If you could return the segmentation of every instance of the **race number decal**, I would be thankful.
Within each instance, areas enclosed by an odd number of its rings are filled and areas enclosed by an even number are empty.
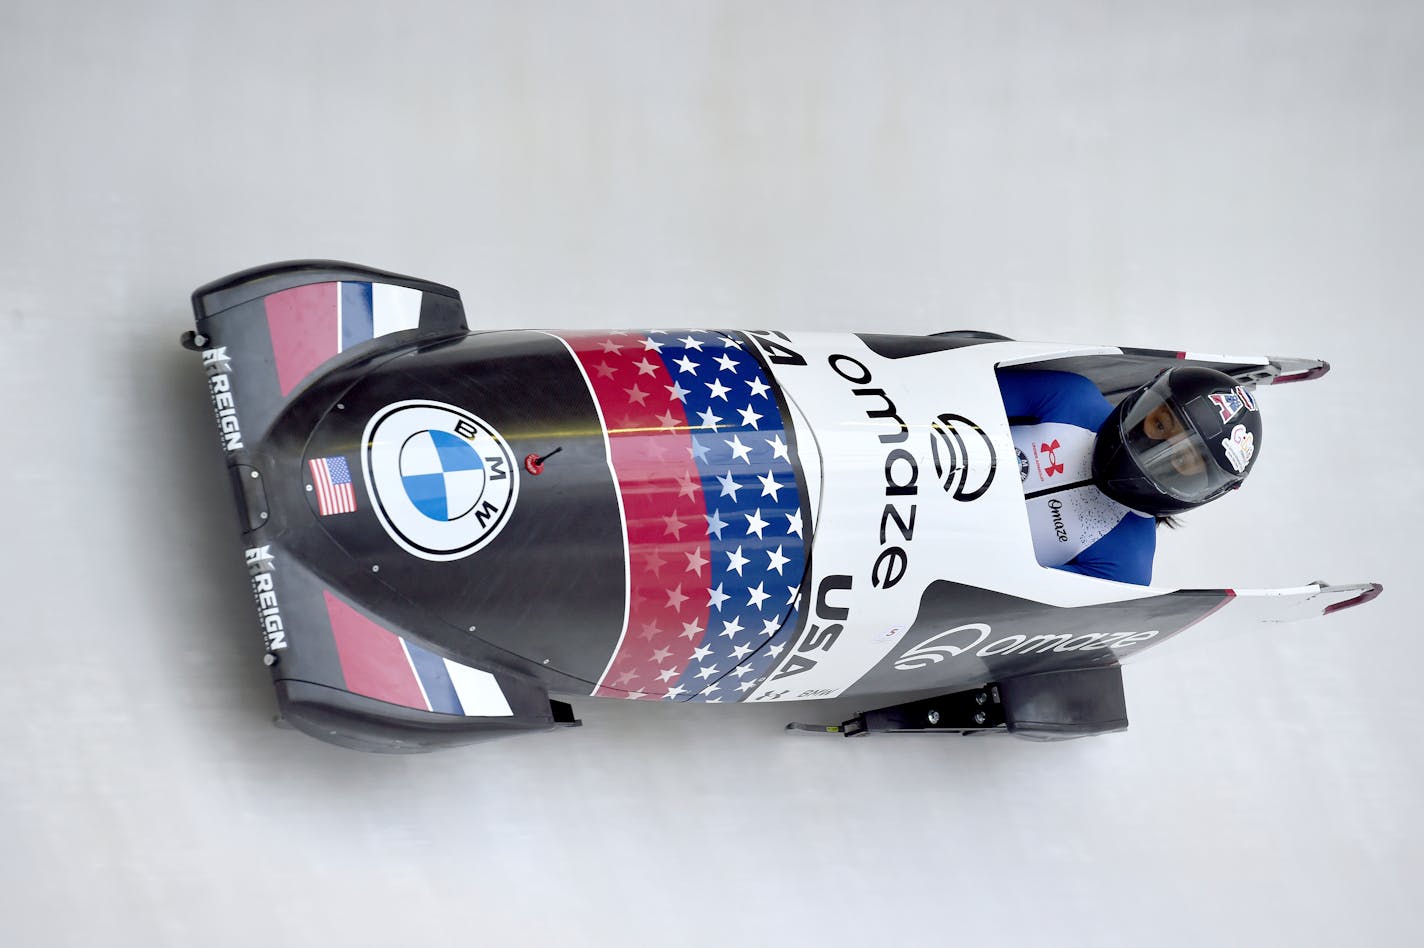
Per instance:
[[[451,405],[430,401],[405,401],[382,408],[367,424],[363,438],[362,464],[368,492],[380,522],[392,539],[409,553],[426,560],[454,560],[470,555],[490,542],[507,523],[518,496],[518,469],[511,448],[499,433],[479,417]]]

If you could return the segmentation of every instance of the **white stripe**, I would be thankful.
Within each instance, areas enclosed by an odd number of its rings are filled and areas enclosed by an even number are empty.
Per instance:
[[[468,716],[512,716],[512,711],[494,675],[489,672],[475,669],[453,662],[448,659],[442,659],[464,712]]]
[[[422,295],[420,290],[387,284],[372,283],[373,336],[377,337],[398,331],[418,328]]]
[[[624,642],[628,629],[631,600],[631,565],[626,518],[618,475],[614,467],[607,423],[592,384],[577,355],[566,340],[552,332],[543,332],[561,343],[569,352],[573,361],[585,383],[598,416],[608,467],[618,504],[624,567],[624,606],[621,630],[617,644],[609,657],[608,662],[590,694],[595,694],[603,684]]]
[[[402,647],[407,663],[420,691],[423,700],[425,704],[425,710],[433,710],[423,683],[415,666],[411,657],[408,644],[405,639],[398,637]]]
[[[343,351],[343,323],[344,313],[342,283],[331,284],[335,287],[337,313],[335,347],[335,351],[339,353]]]

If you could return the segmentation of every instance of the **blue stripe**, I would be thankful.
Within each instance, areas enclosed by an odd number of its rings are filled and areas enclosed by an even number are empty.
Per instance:
[[[464,713],[456,692],[444,662],[440,657],[409,640],[405,640],[413,664],[430,703],[432,711],[458,715]]]
[[[700,474],[708,524],[720,524],[710,534],[710,588],[727,597],[711,613],[699,646],[708,650],[706,656],[692,661],[677,680],[692,700],[739,701],[751,692],[741,684],[759,681],[778,661],[770,648],[784,642],[796,626],[796,612],[789,601],[790,589],[799,586],[806,566],[804,535],[791,532],[791,519],[804,516],[796,475],[789,457],[788,423],[779,413],[774,389],[756,359],[731,335],[708,331],[650,333],[661,345],[659,353],[673,381],[687,392],[682,398],[691,432],[693,456]],[[737,666],[745,666],[742,676],[729,674]],[[703,425],[715,418],[716,431]],[[781,489],[767,492],[771,481]]]
[[[370,283],[354,283],[342,282],[341,287],[341,338],[343,351],[362,342],[372,339],[374,335],[373,318],[372,287]]]

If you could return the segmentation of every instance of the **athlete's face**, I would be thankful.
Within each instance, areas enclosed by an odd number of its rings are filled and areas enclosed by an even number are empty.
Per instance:
[[[1169,458],[1171,466],[1181,475],[1192,476],[1201,474],[1205,469],[1205,461],[1195,446],[1181,420],[1164,402],[1148,413],[1143,423],[1143,434],[1155,441],[1164,441],[1176,445]]]

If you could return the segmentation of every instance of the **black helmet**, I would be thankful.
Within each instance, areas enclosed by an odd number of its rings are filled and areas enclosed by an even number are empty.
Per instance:
[[[1101,426],[1094,447],[1092,470],[1095,483],[1106,495],[1132,509],[1151,516],[1166,516],[1198,507],[1241,485],[1259,453],[1263,431],[1253,394],[1225,373],[1198,367],[1178,367],[1163,372],[1155,380],[1124,398]]]

